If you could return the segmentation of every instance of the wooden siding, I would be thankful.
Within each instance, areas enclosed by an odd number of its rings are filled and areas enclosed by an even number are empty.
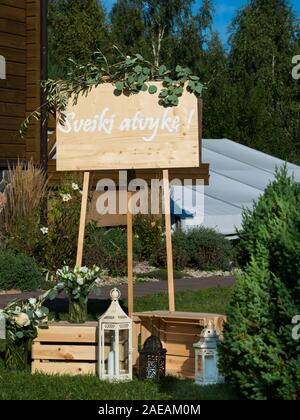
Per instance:
[[[41,74],[40,70],[41,66],[40,59],[40,31],[41,27],[40,22],[40,1],[34,0],[26,0],[26,58],[27,62],[26,75],[26,115],[28,115],[40,106],[40,92]],[[26,157],[29,161],[32,157],[35,162],[40,162],[40,126],[39,122],[35,121],[30,126],[26,140]]]
[[[25,0],[0,0],[0,55],[4,56],[6,63],[6,80],[0,80],[0,160],[24,158],[26,149],[25,140],[20,138],[18,131],[21,122],[25,116],[26,110],[26,7]]]
[[[40,100],[40,91],[39,87],[40,79],[40,0],[0,0],[0,54],[6,59],[6,80],[0,80],[0,162],[34,157],[35,161],[39,161],[39,147],[40,141],[39,124],[35,123],[31,128],[27,139],[22,139],[19,134],[20,125],[27,115],[39,106]]]

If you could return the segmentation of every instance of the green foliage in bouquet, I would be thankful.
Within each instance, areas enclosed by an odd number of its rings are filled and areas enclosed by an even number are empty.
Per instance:
[[[292,337],[293,326],[292,319],[300,313],[300,186],[287,173],[287,169],[277,170],[275,181],[268,186],[265,193],[254,206],[253,210],[244,212],[243,227],[241,234],[241,248],[245,272],[238,277],[234,293],[227,313],[228,317],[224,332],[224,341],[220,348],[220,367],[229,382],[238,388],[243,395],[250,399],[300,399],[300,343]]]
[[[57,274],[58,282],[55,288],[50,292],[53,298],[52,294],[56,292],[64,291],[68,297],[74,300],[78,300],[82,298],[87,299],[88,295],[92,292],[97,292],[100,281],[100,268],[94,265],[90,270],[86,267],[79,267],[71,268],[66,266],[58,270],[56,274]]]
[[[4,357],[5,366],[10,369],[25,369],[28,363],[28,354],[31,342],[37,335],[37,326],[41,323],[47,322],[49,310],[43,306],[43,303],[46,298],[47,294],[38,299],[32,298],[24,302],[12,301],[3,311],[6,322],[6,337]]]

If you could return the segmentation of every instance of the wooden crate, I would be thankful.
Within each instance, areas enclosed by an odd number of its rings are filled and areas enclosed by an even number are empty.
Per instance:
[[[50,325],[47,329],[38,328],[38,337],[34,340],[32,348],[32,373],[40,372],[50,374],[67,374],[72,375],[89,374],[96,375],[97,357],[98,330],[96,322],[90,322],[83,324],[71,324],[64,321],[59,323]]]
[[[212,321],[218,333],[222,334],[222,326],[226,316],[215,314],[198,313],[180,312],[158,311],[150,312],[134,313],[133,316],[133,362],[135,370],[138,371],[139,358],[138,347],[138,343],[144,344],[145,340],[150,336],[152,332],[159,337],[164,347],[167,351],[166,362],[166,374],[180,376],[187,378],[194,378],[195,368],[194,348],[193,344],[199,341],[200,334],[203,328],[208,325],[208,321]]]

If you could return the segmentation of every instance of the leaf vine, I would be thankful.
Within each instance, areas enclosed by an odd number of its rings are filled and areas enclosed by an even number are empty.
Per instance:
[[[154,81],[162,81],[162,88],[159,93],[159,105],[167,107],[177,106],[185,89],[197,97],[201,96],[205,86],[200,82],[200,78],[192,73],[190,69],[179,65],[176,66],[175,70],[169,70],[164,64],[158,67],[146,60],[142,55],[137,53],[132,56],[125,56],[121,53],[121,60],[115,63],[109,64],[107,59],[100,51],[94,54],[95,59],[93,63],[89,63],[85,65],[79,64],[70,58],[71,68],[66,80],[56,80],[50,79],[46,81],[42,82],[42,89],[45,89],[47,98],[47,104],[44,104],[29,115],[23,122],[20,129],[21,137],[25,136],[28,126],[33,119],[41,119],[41,109],[46,106],[47,114],[56,117],[59,122],[63,123],[65,117],[64,112],[71,97],[75,105],[80,94],[87,94],[94,87],[104,83],[113,83],[118,94],[130,95],[148,91],[149,94],[156,94],[158,90],[157,86],[152,83]]]

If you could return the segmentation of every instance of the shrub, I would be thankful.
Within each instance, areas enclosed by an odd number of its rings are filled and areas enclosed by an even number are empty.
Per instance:
[[[46,177],[43,171],[31,163],[26,164],[18,163],[14,168],[9,170],[9,182],[4,191],[2,198],[2,211],[0,211],[0,236],[1,240],[7,247],[28,255],[33,255],[38,244],[39,240],[39,233],[41,209],[43,200],[46,194]]]
[[[39,240],[38,246],[35,250],[36,257],[43,267],[53,272],[65,265],[75,266],[76,258],[79,225],[81,204],[81,184],[77,177],[66,176],[55,189],[50,189],[48,195],[48,207],[47,222],[45,226],[40,225],[38,234]],[[41,230],[45,229],[43,234]]]
[[[98,228],[93,224],[88,224],[87,233],[84,255],[84,261],[87,266],[91,266],[95,264],[101,268],[108,270],[109,274],[113,276],[125,276],[127,273],[127,236],[126,229],[116,228],[107,229],[105,228]],[[134,238],[133,250],[134,252],[134,258],[139,258],[140,254],[140,249],[139,242]]]
[[[156,216],[142,215],[136,215],[134,218],[134,233],[139,240],[141,248],[141,258],[148,261],[152,258],[153,255],[162,244],[162,220]]]
[[[21,254],[17,254],[10,250],[0,250],[0,290],[19,289],[23,291],[28,291],[35,290],[39,288],[42,281],[42,274],[39,268],[33,259],[25,255]]]
[[[300,399],[300,362],[299,343],[292,338],[292,318],[300,312],[300,213],[300,186],[292,178],[288,177],[286,169],[277,170],[275,181],[268,186],[265,193],[255,205],[252,211],[246,211],[243,216],[243,229],[240,249],[245,267],[245,274],[238,277],[234,294],[228,312],[228,321],[225,325],[224,334],[224,341],[220,349],[220,367],[229,382],[238,387],[243,395],[250,399]]]
[[[230,268],[232,257],[232,247],[229,241],[222,235],[213,230],[202,227],[198,227],[189,230],[188,232],[178,231],[174,232],[172,236],[173,250],[173,258],[174,266],[179,269],[190,267],[202,270],[226,270]],[[157,251],[153,258],[153,263],[158,266],[164,266],[166,263],[166,251],[165,240],[161,246]]]

